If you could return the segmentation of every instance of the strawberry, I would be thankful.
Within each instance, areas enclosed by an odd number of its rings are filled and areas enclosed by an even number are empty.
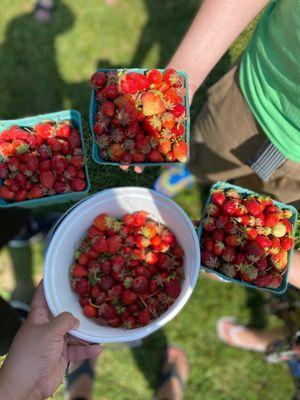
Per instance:
[[[108,100],[104,100],[101,105],[101,110],[104,116],[109,117],[113,117],[115,113],[115,106],[113,102]]]
[[[46,190],[40,185],[34,185],[31,190],[27,193],[28,199],[36,199],[42,197],[46,194]]]
[[[111,254],[113,254],[117,252],[120,249],[121,245],[121,237],[117,235],[115,235],[113,236],[108,238],[107,241],[107,252]]]
[[[169,68],[164,71],[164,80],[169,86],[173,86],[174,85],[180,81],[180,77],[176,70],[171,68]]]
[[[83,311],[86,317],[91,318],[96,318],[97,316],[97,308],[90,304],[88,304],[83,307]]]
[[[283,223],[282,222],[278,222],[277,224],[272,227],[272,235],[278,238],[280,238],[286,235],[287,231],[286,225]]]
[[[0,187],[0,198],[3,198],[4,200],[11,201],[15,199],[15,193],[7,187],[3,185],[1,186]]]
[[[215,219],[211,217],[207,217],[203,219],[202,222],[203,229],[208,232],[213,232],[216,228],[216,219]]]
[[[76,192],[83,191],[86,187],[86,183],[83,179],[77,178],[76,178],[71,181],[71,189]]]
[[[165,287],[166,292],[170,297],[175,299],[176,298],[179,296],[181,289],[179,279],[178,281],[177,277],[166,282]]]
[[[265,225],[270,227],[274,227],[279,221],[279,215],[276,213],[268,213],[265,218]]]
[[[159,150],[153,149],[147,155],[147,157],[148,161],[156,163],[160,163],[164,161],[164,157],[162,155]]]
[[[263,235],[258,235],[255,240],[259,247],[263,249],[263,248],[267,248],[272,246],[272,241],[267,237]]]
[[[9,173],[8,168],[6,163],[1,163],[0,161],[0,179],[6,179],[8,177]]]
[[[243,238],[241,236],[234,234],[235,235],[230,235],[225,237],[225,241],[226,245],[234,247],[241,246],[239,245],[243,244]]]
[[[235,278],[237,274],[238,271],[236,270],[235,266],[229,263],[223,263],[220,268],[220,271],[226,276],[231,278]]]
[[[216,217],[220,214],[220,210],[219,209],[215,204],[211,203],[206,207],[206,213],[207,215],[212,217]]]
[[[222,206],[222,212],[227,215],[230,216],[234,215],[236,212],[238,207],[238,203],[234,200],[230,199],[224,202]]]
[[[182,141],[179,142],[174,144],[172,148],[172,151],[176,159],[177,160],[181,162],[185,162],[187,161],[188,153],[188,146],[186,142]]]
[[[206,266],[213,269],[219,267],[220,263],[219,259],[211,252],[204,250],[203,250],[201,254],[201,263]]]
[[[230,246],[225,246],[225,248],[222,254],[222,259],[228,263],[232,262],[234,260],[235,256],[235,248]]]
[[[181,104],[176,104],[172,110],[172,112],[175,118],[177,118],[184,117],[186,113],[186,108]]]
[[[221,215],[216,218],[216,224],[218,228],[218,229],[222,229],[223,228],[230,222],[230,218],[226,215]]]
[[[212,203],[219,207],[221,207],[226,200],[226,197],[223,191],[221,190],[214,190],[211,195],[211,199]]]
[[[110,276],[109,275],[101,277],[100,284],[100,286],[103,291],[107,291],[113,287],[115,283],[114,279]]]
[[[238,233],[239,231],[239,230],[235,222],[231,222],[231,221],[227,223],[224,227],[224,232],[228,235],[233,235]]]
[[[243,215],[237,218],[236,217],[236,221],[240,223],[244,226],[248,226],[253,227],[255,226],[255,217],[251,215]]]
[[[263,272],[264,271],[268,268],[268,263],[267,259],[263,257],[263,258],[260,259],[256,261],[255,265],[259,273]]]
[[[286,233],[288,234],[292,234],[293,232],[293,226],[291,222],[287,219],[283,219],[282,218],[281,223],[285,225],[286,229]]]
[[[45,171],[40,173],[40,181],[43,186],[47,189],[52,189],[52,188],[54,185],[56,179],[54,173],[50,171]]]
[[[293,249],[294,245],[294,240],[292,236],[290,235],[286,235],[280,239],[280,242],[281,246],[283,249],[288,251]]]
[[[137,318],[141,325],[146,326],[144,325],[148,325],[151,319],[150,313],[148,309],[144,308],[146,309],[141,310],[139,313]]]
[[[267,287],[276,289],[277,288],[281,285],[282,281],[282,277],[280,274],[270,273],[271,274],[264,275],[260,275],[255,282],[256,285],[260,287]]]
[[[160,71],[156,69],[152,69],[147,72],[147,77],[151,88],[158,89],[162,85],[163,81],[163,75]]]
[[[54,123],[50,122],[45,122],[35,125],[34,128],[35,134],[45,140],[49,139],[51,137],[54,130]]]
[[[242,281],[248,282],[252,282],[256,280],[258,276],[258,272],[255,266],[249,265],[244,265],[244,266],[239,268],[240,272],[240,276]]]
[[[56,194],[65,193],[67,193],[71,191],[71,189],[69,185],[63,182],[58,182],[58,181],[54,184],[53,189]]]
[[[160,153],[165,156],[171,151],[172,146],[170,140],[161,140],[159,143],[158,148],[157,148]],[[148,156],[149,158],[149,155]]]
[[[261,259],[263,259],[262,258],[264,254],[262,249],[257,242],[253,240],[254,241],[248,241],[245,245],[243,250],[249,262],[254,263]]]
[[[213,250],[212,250],[215,255],[217,256],[221,256],[225,248],[225,247],[224,243],[223,243],[219,241],[218,241],[216,242],[215,242],[213,246]]]
[[[121,80],[120,84],[121,88],[121,92],[124,94],[129,94],[133,95],[139,92],[139,91],[143,91],[148,89],[150,85],[150,83],[146,76],[142,74],[134,72],[129,73],[125,74],[124,75]]]
[[[144,237],[145,236],[139,235],[137,236],[136,236],[135,240],[136,244],[138,247],[139,248],[143,249],[149,247],[151,243],[149,239]]]
[[[90,81],[90,85],[95,88],[100,89],[105,85],[106,81],[106,76],[104,72],[100,71],[97,71],[91,76]]]
[[[115,83],[109,83],[100,91],[101,96],[107,99],[114,99],[118,96],[119,92],[118,85]]]
[[[224,241],[224,239],[225,235],[224,230],[217,229],[213,232],[212,237],[212,239],[215,241],[222,241],[220,242]]]
[[[132,289],[135,293],[139,293],[142,294],[147,292],[149,288],[149,284],[147,278],[143,276],[140,275],[134,279],[132,285]]]
[[[73,278],[82,278],[86,276],[87,276],[87,271],[82,265],[78,264],[74,264],[71,268],[71,273]]]
[[[264,211],[265,215],[272,214],[277,214],[279,211],[278,207],[272,204],[270,205],[268,205],[265,209]]]
[[[205,249],[211,252],[213,249],[214,243],[213,239],[209,238],[207,238],[206,240],[205,238],[204,245]]]
[[[127,305],[129,305],[135,302],[137,298],[137,294],[135,293],[131,290],[124,290],[121,297],[122,304]]]
[[[115,307],[111,304],[107,302],[105,302],[101,304],[98,309],[98,316],[108,320],[115,318],[117,316],[117,312]]]
[[[258,202],[255,198],[250,198],[244,201],[244,205],[246,206],[248,213],[254,216],[257,216],[262,213],[263,209],[264,208],[262,204]]]
[[[286,250],[282,249],[276,254],[274,254],[270,255],[270,261],[273,266],[280,271],[284,270],[286,268],[288,261],[288,254]]]
[[[162,128],[172,129],[175,127],[176,121],[174,115],[174,111],[173,109],[173,113],[169,112],[164,112],[161,117],[162,124]]]
[[[243,253],[239,252],[238,254],[237,252],[235,259],[234,257],[233,264],[238,268],[240,268],[244,266],[244,265],[248,265],[248,261],[246,255]]]
[[[160,93],[158,92],[150,91],[146,91],[142,96],[141,102],[143,108],[143,112],[145,116],[150,116],[160,114],[164,112],[165,110],[162,97]]]

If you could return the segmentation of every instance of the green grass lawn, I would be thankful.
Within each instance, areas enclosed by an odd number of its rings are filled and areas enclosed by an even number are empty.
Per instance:
[[[174,51],[199,5],[200,0],[119,0],[114,7],[107,6],[103,0],[56,0],[56,8],[51,25],[39,25],[32,17],[33,0],[2,0],[2,11],[0,15],[0,118],[4,119],[71,108],[81,110],[85,123],[85,133],[88,140],[88,110],[90,90],[88,86],[89,75],[98,67],[139,66],[149,67],[164,66]],[[200,276],[196,290],[185,309],[164,329],[146,340],[144,346],[133,351],[126,348],[106,349],[97,364],[96,399],[127,400],[151,399],[161,359],[161,349],[165,343],[176,343],[187,351],[191,368],[185,399],[198,400],[286,400],[292,397],[293,383],[286,366],[266,364],[260,355],[229,348],[218,341],[215,331],[216,320],[222,315],[234,315],[243,323],[262,321],[261,310],[263,299],[254,291],[249,291],[235,285],[214,282]],[[131,172],[125,173],[116,168],[99,167],[90,160],[89,165],[93,192],[109,187],[126,185],[151,186],[158,172],[157,168],[147,169],[141,177]],[[210,75],[194,102],[192,109],[193,117],[204,101],[206,88],[220,77],[243,50],[253,30],[253,24],[240,37]],[[201,191],[197,187],[180,195],[177,199],[193,219],[199,217],[201,209]],[[35,245],[35,275],[41,275],[42,262],[40,245]],[[55,394],[54,399],[63,399],[63,387]],[[268,325],[279,323],[274,319],[265,321]]]

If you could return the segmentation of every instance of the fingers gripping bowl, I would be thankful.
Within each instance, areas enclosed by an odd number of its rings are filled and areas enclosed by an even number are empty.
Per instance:
[[[166,197],[148,189],[133,187],[125,187],[126,188],[109,189],[96,194],[83,201],[70,211],[62,221],[56,230],[49,246],[46,256],[44,275],[44,282],[47,301],[51,312],[56,315],[64,311],[71,311],[80,321],[80,329],[71,333],[77,337],[92,342],[125,342],[140,339],[150,334],[163,326],[178,314],[188,300],[196,283],[199,272],[200,258],[200,253],[197,236],[191,221],[179,206]],[[76,294],[72,289],[70,278],[70,266],[74,261],[74,253],[97,215],[105,213],[118,217],[140,210],[146,210],[153,219],[166,225],[176,236],[179,243],[184,251],[184,278],[179,296],[174,303],[166,312],[146,326],[130,330],[100,326],[86,317],[83,313]]]

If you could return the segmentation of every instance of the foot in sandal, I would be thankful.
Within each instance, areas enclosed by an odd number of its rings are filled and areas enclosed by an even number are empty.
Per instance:
[[[52,13],[54,6],[54,0],[40,0],[36,2],[35,9],[35,16],[36,20],[42,23],[50,22],[51,21]]]
[[[184,388],[188,375],[189,371],[189,367],[187,357],[183,350],[174,346],[168,346],[165,352],[162,369],[159,376],[157,387],[155,395],[155,400],[183,400],[183,395]]]
[[[71,363],[69,367],[66,379],[67,380],[66,384],[67,386],[65,396],[65,400],[92,400],[92,395],[94,379],[94,368],[95,370],[96,359],[89,359],[82,362],[76,363]]]
[[[285,334],[284,328],[278,328],[270,330],[260,330],[252,329],[242,325],[238,325],[235,319],[231,317],[224,317],[218,320],[217,327],[217,332],[220,339],[227,344],[233,347],[259,352],[264,352],[269,344],[275,340],[283,338]]]

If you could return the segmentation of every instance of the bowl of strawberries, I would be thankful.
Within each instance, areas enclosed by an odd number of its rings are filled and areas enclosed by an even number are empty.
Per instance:
[[[65,217],[55,230],[46,255],[44,274],[45,293],[50,310],[55,315],[65,311],[71,311],[80,321],[80,328],[72,333],[77,337],[92,342],[126,342],[143,338],[163,326],[178,314],[188,300],[196,283],[200,267],[200,251],[196,232],[189,218],[178,205],[166,197],[149,189],[134,187],[126,187],[105,190],[84,200],[73,208]]]
[[[294,243],[295,225],[298,213],[294,207],[274,200],[267,196],[263,196],[241,187],[218,181],[212,188],[210,194],[203,211],[203,215],[198,233],[201,245],[201,264],[204,269],[217,275],[226,280],[241,284],[247,287],[259,289],[279,294],[284,293],[287,288],[289,267],[293,253]]]
[[[188,161],[189,153],[190,118],[187,75],[183,71],[155,69],[100,69],[93,74],[90,81],[92,92],[90,111],[90,124],[93,135],[93,158],[96,163],[115,165],[123,164],[132,165],[162,165],[168,163],[179,163]]]
[[[87,166],[85,162],[85,150],[80,112],[74,110],[65,111],[14,120],[1,121],[0,126],[0,207],[11,207],[15,206],[29,208],[37,206],[53,204],[73,200],[79,200],[87,194],[90,188]]]

